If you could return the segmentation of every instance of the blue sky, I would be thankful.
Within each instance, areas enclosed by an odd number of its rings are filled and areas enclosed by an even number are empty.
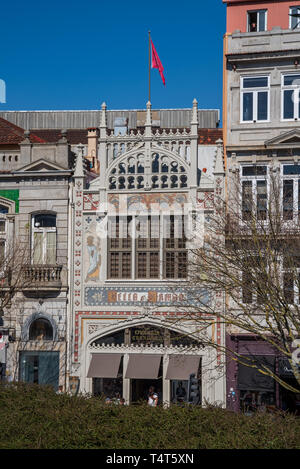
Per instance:
[[[222,108],[222,52],[226,10],[221,0],[189,0],[185,2],[177,0],[124,1],[116,0],[56,1],[47,2],[14,0],[9,2],[3,2],[1,8],[0,77],[6,84],[6,103],[0,103],[0,110],[85,109],[98,109],[104,100],[110,109],[126,109],[144,108],[148,98],[148,30],[151,30],[152,39],[165,70],[166,88],[162,83],[158,70],[151,70],[152,104],[153,108],[172,108],[191,107],[193,98],[197,98],[200,108]]]

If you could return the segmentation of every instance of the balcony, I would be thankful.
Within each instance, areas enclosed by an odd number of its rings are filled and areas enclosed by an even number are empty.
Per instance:
[[[62,265],[28,265],[24,267],[24,281],[23,290],[30,291],[36,291],[40,292],[42,290],[49,291],[53,291],[58,290],[62,287],[61,273],[62,269]]]

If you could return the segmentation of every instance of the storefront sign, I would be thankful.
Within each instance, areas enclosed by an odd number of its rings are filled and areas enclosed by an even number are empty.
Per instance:
[[[106,305],[123,306],[130,306],[140,304],[144,305],[177,306],[182,306],[189,303],[192,304],[194,301],[189,296],[186,289],[176,289],[176,292],[166,288],[136,287],[138,288],[130,287],[85,287],[85,305],[90,306]],[[204,291],[200,294],[196,295],[198,300],[201,295],[201,301],[203,304],[207,304],[209,300],[208,293]]]

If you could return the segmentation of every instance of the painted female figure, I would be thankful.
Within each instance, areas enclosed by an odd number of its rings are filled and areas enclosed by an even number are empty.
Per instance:
[[[87,247],[89,255],[89,267],[87,272],[86,281],[96,281],[99,279],[99,275],[101,262],[101,257],[99,253],[99,247],[94,244],[94,237],[92,236],[88,236],[87,239]]]

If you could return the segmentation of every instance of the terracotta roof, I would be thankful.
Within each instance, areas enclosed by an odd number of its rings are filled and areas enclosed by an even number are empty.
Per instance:
[[[223,129],[218,129],[212,128],[214,129],[199,129],[198,132],[198,144],[207,145],[214,145],[218,139],[224,140],[223,139]]]
[[[17,145],[21,143],[25,138],[24,133],[24,129],[23,129],[8,121],[0,117],[0,145],[2,144]],[[37,136],[33,133],[30,133],[30,139],[31,143],[45,143],[45,141]]]
[[[0,145],[19,145],[25,138],[24,133],[24,129],[0,117]],[[30,139],[31,143],[45,143],[45,141],[34,134],[30,133]]]
[[[78,144],[87,144],[88,142],[87,135],[88,131],[84,129],[70,129],[66,131],[66,136],[68,143],[75,145]],[[42,129],[40,130],[34,130],[35,135],[36,135],[44,140],[49,143],[55,143],[59,141],[62,137],[61,130],[51,129]]]

